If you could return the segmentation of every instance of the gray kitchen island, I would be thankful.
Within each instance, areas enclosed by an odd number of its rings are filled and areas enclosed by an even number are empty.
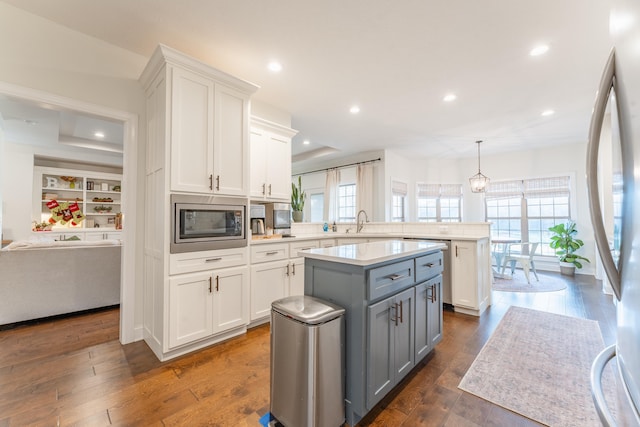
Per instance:
[[[298,255],[305,256],[305,293],[334,303],[345,308],[345,408],[346,422],[351,426],[355,425],[429,353],[442,338],[442,275],[443,267],[442,250],[445,246],[440,243],[391,240],[300,251]]]

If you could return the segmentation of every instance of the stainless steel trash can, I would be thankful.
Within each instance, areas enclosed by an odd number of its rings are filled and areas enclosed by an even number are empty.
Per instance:
[[[270,411],[272,416],[286,427],[335,427],[344,424],[344,309],[329,302],[310,296],[292,296],[272,302],[271,321],[271,368]]]

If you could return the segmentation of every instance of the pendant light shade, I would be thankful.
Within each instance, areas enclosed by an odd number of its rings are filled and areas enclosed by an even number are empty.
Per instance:
[[[489,183],[490,179],[481,173],[480,168],[480,146],[481,140],[476,141],[478,149],[478,173],[469,178],[470,185],[472,193],[480,193],[485,192],[486,187]]]

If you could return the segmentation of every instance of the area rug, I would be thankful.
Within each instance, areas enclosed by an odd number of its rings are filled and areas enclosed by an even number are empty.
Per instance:
[[[604,346],[599,326],[596,321],[581,319],[512,306],[476,358],[458,386],[462,390],[541,423],[551,426],[601,426],[590,393],[590,368],[594,359]],[[603,381],[606,393],[613,396],[615,384],[612,370],[607,369]]]
[[[494,278],[492,289],[497,291],[520,292],[547,292],[563,290],[567,287],[566,283],[559,277],[538,272],[539,281],[536,281],[535,276],[530,272],[530,279],[531,283],[527,283],[527,281],[523,271],[517,269],[511,278],[507,279]]]

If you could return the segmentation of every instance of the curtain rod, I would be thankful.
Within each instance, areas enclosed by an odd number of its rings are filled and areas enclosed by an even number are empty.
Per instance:
[[[326,171],[334,169],[339,169],[357,165],[375,162],[383,160],[380,158],[376,158],[378,159],[375,159],[364,161],[338,166],[325,168],[312,171],[293,174],[292,175],[292,176],[296,176],[315,173],[320,172]]]

